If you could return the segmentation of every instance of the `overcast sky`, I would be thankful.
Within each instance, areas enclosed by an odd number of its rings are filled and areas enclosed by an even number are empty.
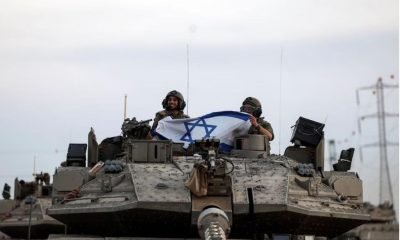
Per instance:
[[[238,110],[245,96],[253,96],[261,100],[265,117],[273,126],[276,137],[272,144],[272,152],[283,154],[285,147],[290,144],[291,128],[299,116],[325,123],[325,138],[337,140],[337,156],[343,148],[357,147],[352,171],[359,173],[364,182],[364,195],[366,200],[378,203],[379,156],[377,148],[364,148],[362,162],[358,150],[361,145],[378,142],[377,119],[363,120],[360,134],[356,122],[360,116],[376,112],[376,97],[371,90],[360,92],[360,106],[356,102],[356,89],[375,84],[378,77],[383,77],[385,84],[398,85],[399,69],[399,8],[397,0],[342,0],[330,1],[312,0],[290,1],[114,1],[26,1],[5,0],[0,9],[0,133],[0,186],[7,182],[13,186],[13,179],[18,176],[28,180],[32,179],[33,159],[36,158],[36,171],[44,170],[51,173],[65,158],[69,142],[86,143],[89,127],[94,127],[98,140],[119,134],[123,116],[123,95],[128,94],[128,116],[142,120],[154,118],[155,112],[161,110],[161,102],[167,92],[174,89],[181,91],[188,100],[188,114],[193,117],[220,110]],[[394,195],[398,204],[398,138],[398,118],[390,118],[386,124],[388,140],[397,144],[388,148],[388,152]],[[385,108],[387,112],[398,113],[399,107],[398,89],[385,90]],[[187,44],[189,48],[189,88],[187,84]]]

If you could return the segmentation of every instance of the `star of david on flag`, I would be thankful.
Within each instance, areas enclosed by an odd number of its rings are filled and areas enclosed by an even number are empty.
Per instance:
[[[220,148],[224,151],[229,151],[232,149],[235,136],[246,134],[251,125],[249,120],[250,116],[246,113],[231,111],[223,111],[219,112],[213,112],[196,118],[182,119],[172,119],[171,117],[167,117],[159,121],[158,126],[155,130],[154,133],[162,139],[168,139],[178,143],[184,143],[184,147],[187,148],[190,143],[194,143],[195,140],[203,139],[218,138],[220,141]]]

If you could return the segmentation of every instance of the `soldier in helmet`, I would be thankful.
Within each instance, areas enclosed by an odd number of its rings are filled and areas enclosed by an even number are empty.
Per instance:
[[[169,92],[163,100],[162,103],[164,110],[157,112],[151,129],[153,131],[155,130],[160,120],[168,116],[169,116],[173,119],[176,119],[189,118],[189,116],[185,114],[184,115],[183,109],[185,108],[186,104],[184,100],[183,95],[179,92],[175,90]]]
[[[260,117],[262,112],[261,104],[259,100],[253,97],[247,97],[243,102],[241,107],[239,111],[244,112],[251,114],[250,119],[251,124],[252,124],[248,132],[250,134],[258,134],[265,135],[271,142],[274,138],[274,135],[272,127],[270,123],[266,121],[265,121],[263,117]]]

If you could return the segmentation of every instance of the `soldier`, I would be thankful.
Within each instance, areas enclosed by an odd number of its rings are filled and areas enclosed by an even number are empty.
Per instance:
[[[162,103],[164,110],[157,112],[151,129],[153,131],[155,130],[160,120],[168,116],[169,116],[174,119],[190,118],[189,117],[189,116],[185,114],[184,115],[183,109],[185,108],[186,104],[184,100],[183,95],[179,92],[175,90],[173,90],[168,93]]]
[[[253,97],[247,97],[243,102],[241,107],[240,108],[240,112],[245,112],[251,114],[250,118],[251,126],[249,129],[248,133],[251,134],[258,134],[265,135],[270,142],[274,139],[274,135],[272,127],[270,123],[266,121],[265,121],[263,117],[260,117],[262,112],[262,109],[261,104],[259,100]]]

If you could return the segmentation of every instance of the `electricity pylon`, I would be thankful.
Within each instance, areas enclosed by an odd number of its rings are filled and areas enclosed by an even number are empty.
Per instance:
[[[357,104],[359,107],[359,90],[373,90],[376,95],[377,99],[377,113],[365,115],[360,117],[358,123],[359,133],[361,133],[361,125],[360,120],[363,120],[367,118],[377,118],[378,125],[378,129],[379,137],[378,142],[366,144],[361,147],[379,147],[380,164],[379,179],[380,180],[379,187],[379,201],[381,204],[385,200],[383,194],[383,190],[385,186],[383,186],[384,178],[387,178],[389,195],[389,199],[393,204],[393,193],[387,154],[387,145],[399,145],[396,143],[392,143],[387,141],[386,134],[386,117],[397,117],[400,115],[397,113],[386,113],[384,109],[384,88],[398,88],[398,85],[390,85],[382,83],[382,78],[379,78],[376,84],[369,86],[360,88],[356,90],[357,98]],[[362,150],[360,150],[360,157],[362,161]],[[394,78],[392,74],[391,78]]]

